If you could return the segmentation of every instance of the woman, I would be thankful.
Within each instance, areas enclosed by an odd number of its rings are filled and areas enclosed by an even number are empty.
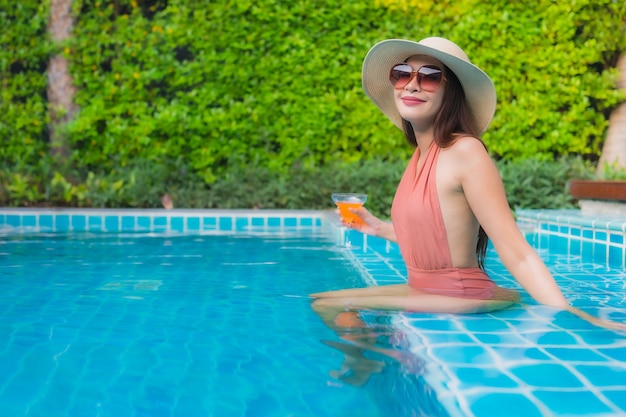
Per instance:
[[[523,237],[510,210],[500,176],[479,136],[488,128],[495,111],[496,95],[493,83],[486,73],[471,63],[462,49],[448,39],[433,37],[416,42],[405,40],[386,40],[377,44],[368,52],[363,65],[363,86],[366,94],[395,125],[403,130],[408,141],[416,149],[401,180],[392,204],[391,223],[380,220],[363,208],[351,210],[365,221],[359,228],[361,232],[397,242],[408,270],[408,282],[404,284],[314,293],[313,308],[330,327],[340,332],[363,325],[355,311],[369,309],[445,313],[480,313],[501,309],[519,301],[518,293],[497,286],[484,271],[484,258],[488,235],[507,269],[530,295],[540,303],[571,312],[597,325],[618,330],[626,330],[626,325],[596,318],[570,306],[544,263]]]

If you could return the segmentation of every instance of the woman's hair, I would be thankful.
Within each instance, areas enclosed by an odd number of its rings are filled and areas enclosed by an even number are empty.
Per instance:
[[[444,66],[444,71],[447,82],[441,107],[434,123],[434,141],[440,148],[445,148],[451,145],[458,137],[465,136],[471,136],[481,141],[486,148],[480,137],[480,133],[475,123],[470,110],[465,99],[465,95],[461,84],[457,77],[448,67]],[[484,265],[488,240],[488,236],[480,225],[477,240],[476,253],[479,266],[482,270],[486,269]],[[403,129],[408,143],[415,147],[417,146],[417,140],[411,124],[406,119],[402,119]]]

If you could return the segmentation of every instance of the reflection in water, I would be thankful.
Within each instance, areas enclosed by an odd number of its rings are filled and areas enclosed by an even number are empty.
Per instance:
[[[389,363],[400,366],[403,373],[418,375],[422,374],[424,370],[423,363],[418,357],[409,351],[409,345],[404,333],[388,323],[393,314],[381,312],[369,312],[347,311],[339,314],[335,320],[333,329],[342,341],[324,340],[320,342],[335,349],[344,355],[344,359],[339,369],[329,371],[330,376],[345,383],[355,386],[364,386],[373,374],[380,374]]]

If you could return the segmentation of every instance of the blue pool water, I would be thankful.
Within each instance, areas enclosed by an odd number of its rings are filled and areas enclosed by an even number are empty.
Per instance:
[[[410,352],[421,365],[418,372],[386,358],[372,355],[386,366],[359,389],[330,377],[328,371],[339,368],[343,355],[321,342],[338,338],[311,313],[308,300],[300,296],[308,292],[345,287],[403,282],[406,274],[396,245],[352,233],[351,242],[360,249],[338,250],[343,237],[324,214],[313,212],[113,210],[56,210],[0,209],[0,416],[163,416],[408,416],[477,417],[626,416],[626,335],[595,327],[571,315],[540,306],[523,293],[524,305],[485,315],[401,314],[361,313],[382,346]],[[574,211],[519,212],[518,218],[531,225],[528,236],[573,304],[601,317],[626,322],[626,220],[590,218]],[[486,261],[489,274],[502,286],[519,288],[491,250]]]
[[[231,416],[367,416],[412,415],[418,406],[402,403],[408,394],[414,394],[420,385],[394,363],[371,379],[365,388],[356,388],[329,377],[328,372],[339,367],[343,356],[319,341],[337,337],[311,311],[306,294],[328,288],[364,286],[361,274],[328,238],[284,234],[180,236],[146,234],[43,233],[5,236],[0,242],[0,416]]]

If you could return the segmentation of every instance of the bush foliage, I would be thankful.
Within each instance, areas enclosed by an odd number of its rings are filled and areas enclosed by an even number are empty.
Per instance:
[[[606,134],[608,113],[624,96],[615,89],[615,64],[620,51],[626,50],[626,4],[607,0],[509,2],[505,1],[363,0],[351,2],[328,0],[316,2],[256,0],[198,2],[190,0],[73,0],[75,24],[71,40],[61,45],[50,42],[46,30],[50,2],[0,0],[0,22],[3,26],[0,71],[3,88],[0,117],[0,205],[68,205],[110,207],[158,207],[160,194],[170,192],[179,207],[269,207],[310,208],[327,207],[332,189],[363,191],[382,196],[378,211],[384,215],[397,180],[411,151],[400,134],[364,95],[360,85],[362,59],[375,41],[395,37],[417,39],[432,35],[448,37],[464,47],[472,60],[492,75],[500,99],[493,124],[483,138],[504,170],[535,163],[528,175],[539,178],[538,170],[560,169],[569,155],[580,155],[595,162]],[[62,53],[70,60],[80,112],[65,130],[72,154],[61,162],[49,156],[49,111],[46,96],[46,64],[53,53]],[[558,193],[561,185],[556,179],[570,174],[551,172]],[[527,205],[531,195],[517,203],[512,195],[511,206]]]

